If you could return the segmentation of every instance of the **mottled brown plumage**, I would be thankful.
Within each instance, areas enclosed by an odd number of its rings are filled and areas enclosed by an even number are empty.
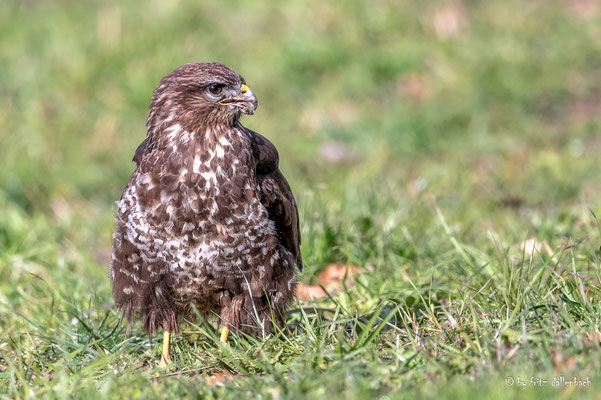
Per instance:
[[[238,120],[241,113],[252,114],[258,103],[240,75],[220,63],[193,63],[182,66],[163,78],[153,94],[147,123],[148,135],[135,152],[133,160],[137,165],[119,203],[110,271],[116,303],[130,323],[138,310],[146,328],[152,334],[160,327],[169,331],[177,331],[180,318],[189,314],[193,305],[205,316],[215,314],[232,329],[253,333],[283,325],[286,306],[293,299],[296,283],[296,267],[302,268],[297,206],[289,186],[279,169],[278,151],[266,138],[242,126]]]

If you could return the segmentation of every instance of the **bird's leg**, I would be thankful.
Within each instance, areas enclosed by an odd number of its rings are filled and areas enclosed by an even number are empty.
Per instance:
[[[226,326],[228,325],[223,324],[220,331],[220,342],[225,343],[227,342],[229,335],[229,328]]]
[[[170,356],[170,338],[171,332],[167,330],[163,330],[163,339],[162,356],[159,365],[160,368],[164,368],[172,363]]]

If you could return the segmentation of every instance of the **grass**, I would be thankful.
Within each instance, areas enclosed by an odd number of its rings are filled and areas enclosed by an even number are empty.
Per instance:
[[[0,398],[388,398],[594,398],[601,388],[600,225],[600,200],[601,12],[594,2],[580,1],[423,1],[326,2],[309,0],[267,5],[245,0],[234,3],[184,0],[176,2],[8,1],[0,4],[0,292]],[[160,355],[137,323],[124,340],[125,325],[113,307],[107,268],[116,202],[132,171],[131,155],[143,137],[149,97],[161,77],[182,63],[218,59],[239,71],[259,98],[260,108],[242,123],[272,139],[281,153],[281,166],[300,203],[304,266],[302,282],[315,285],[317,274],[329,263],[355,264],[368,271],[329,298],[295,304],[288,317],[289,330],[263,338],[235,337],[227,347],[219,345],[212,322],[190,321],[173,347],[176,369],[150,380]],[[553,377],[591,379],[591,387],[553,386]],[[544,387],[533,386],[532,377],[549,381]]]

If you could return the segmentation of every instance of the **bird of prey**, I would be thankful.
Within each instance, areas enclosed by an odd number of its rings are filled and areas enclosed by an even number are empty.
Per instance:
[[[241,125],[240,114],[253,114],[258,104],[256,97],[239,74],[222,63],[186,63],[164,77],[153,93],[147,125],[147,136],[137,149],[133,160],[137,165],[118,204],[110,272],[116,304],[130,324],[138,311],[148,333],[152,335],[161,327],[163,331],[163,354],[160,365],[170,364],[169,347],[171,334],[178,331],[178,323],[196,308],[204,316],[216,315],[221,319],[220,340],[226,343],[230,330],[253,334],[283,326],[286,307],[294,298],[298,270],[302,269],[298,211],[291,189],[278,167],[279,157],[275,146],[263,136]]]

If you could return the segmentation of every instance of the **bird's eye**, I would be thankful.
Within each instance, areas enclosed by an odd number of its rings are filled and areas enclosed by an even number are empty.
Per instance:
[[[223,90],[223,85],[217,84],[213,84],[211,85],[208,88],[210,92],[211,93],[215,95],[220,95]]]

